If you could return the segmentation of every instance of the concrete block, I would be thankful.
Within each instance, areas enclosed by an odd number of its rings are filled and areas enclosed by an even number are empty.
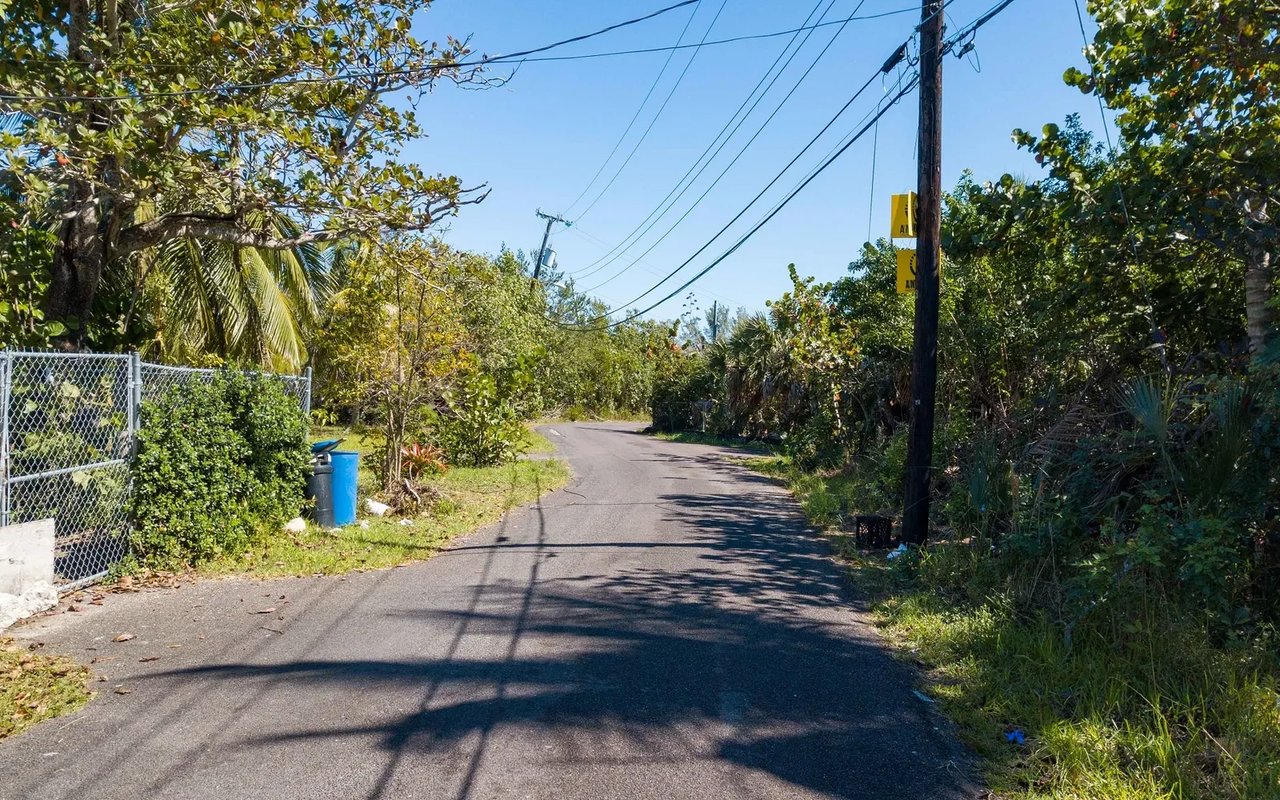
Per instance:
[[[12,525],[0,528],[0,593],[15,595],[20,595],[38,584],[54,584],[54,556],[55,524],[53,519],[48,519]]]

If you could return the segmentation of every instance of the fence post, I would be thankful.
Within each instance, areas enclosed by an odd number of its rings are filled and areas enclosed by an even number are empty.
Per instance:
[[[9,451],[9,427],[12,375],[12,352],[4,349],[3,357],[0,361],[0,528],[9,524]]]
[[[303,399],[303,407],[304,415],[307,419],[308,424],[310,424],[310,414],[312,398],[312,386],[313,370],[311,366],[307,366],[304,371],[305,385],[305,393]]]
[[[132,449],[136,452],[137,442],[137,436],[140,426],[142,395],[142,381],[141,362],[139,353],[135,351],[130,353],[129,364],[129,374],[130,390],[128,402],[129,407],[128,412]]]

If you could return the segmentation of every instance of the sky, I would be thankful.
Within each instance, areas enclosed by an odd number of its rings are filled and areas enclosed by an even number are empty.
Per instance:
[[[464,207],[440,234],[456,248],[495,254],[502,246],[536,251],[545,226],[534,211],[563,214],[573,226],[555,225],[551,245],[561,269],[612,307],[645,308],[721,255],[758,222],[876,108],[899,77],[896,69],[874,83],[756,205],[671,281],[641,300],[632,301],[697,252],[759,193],[880,67],[920,20],[916,0],[862,0],[858,15],[901,13],[821,28],[812,33],[679,50],[663,70],[667,52],[524,65],[488,72],[506,83],[485,90],[442,84],[417,107],[425,135],[403,153],[430,171],[459,176],[465,186],[485,185],[490,193],[483,203]],[[824,282],[840,278],[868,240],[888,235],[890,194],[915,189],[918,94],[910,93],[752,238],[693,286],[650,312],[654,318],[674,319],[688,300],[705,310],[715,303],[756,310],[789,288],[787,264]],[[1099,126],[1097,101],[1062,83],[1067,67],[1085,67],[1074,0],[1019,0],[978,32],[970,56],[945,59],[943,97],[944,189],[970,170],[979,181],[995,180],[1005,173],[1035,178],[1041,169],[1009,139],[1015,127],[1033,132],[1078,112],[1088,128]],[[675,0],[438,0],[415,22],[415,33],[423,38],[468,37],[475,52],[492,55],[530,49],[656,11]],[[702,0],[649,21],[554,51],[558,55],[659,47],[795,29],[811,16],[827,21],[854,16],[857,0]],[[777,79],[706,169],[646,234],[643,224],[697,162],[766,75]],[[946,7],[951,32],[984,14],[995,0],[952,0]],[[623,242],[635,245],[592,266]],[[634,117],[635,123],[611,160],[607,160]],[[768,125],[762,124],[795,88]]]

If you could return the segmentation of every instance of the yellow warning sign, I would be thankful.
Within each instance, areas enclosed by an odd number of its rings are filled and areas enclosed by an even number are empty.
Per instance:
[[[892,205],[891,238],[916,238],[916,219],[917,197],[915,192],[892,195]]]
[[[900,249],[897,252],[897,293],[902,294],[910,294],[914,292],[916,287],[916,250]]]
[[[917,268],[917,251],[913,249],[898,249],[896,253],[897,257],[897,293],[902,294],[911,294],[916,290]],[[944,264],[940,258],[938,267],[940,279]]]

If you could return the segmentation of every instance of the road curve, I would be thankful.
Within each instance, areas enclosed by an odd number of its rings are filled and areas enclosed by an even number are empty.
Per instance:
[[[965,754],[929,706],[912,694],[913,674],[895,661],[848,600],[840,571],[784,490],[738,465],[720,448],[664,442],[639,434],[635,425],[602,423],[552,426],[549,433],[577,476],[571,485],[419,565],[340,578],[204,582],[178,590],[112,597],[105,607],[55,617],[18,632],[84,661],[97,657],[101,696],[86,709],[0,744],[0,798],[271,798],[879,798],[976,797]],[[124,644],[110,640],[124,630],[137,636]]]

